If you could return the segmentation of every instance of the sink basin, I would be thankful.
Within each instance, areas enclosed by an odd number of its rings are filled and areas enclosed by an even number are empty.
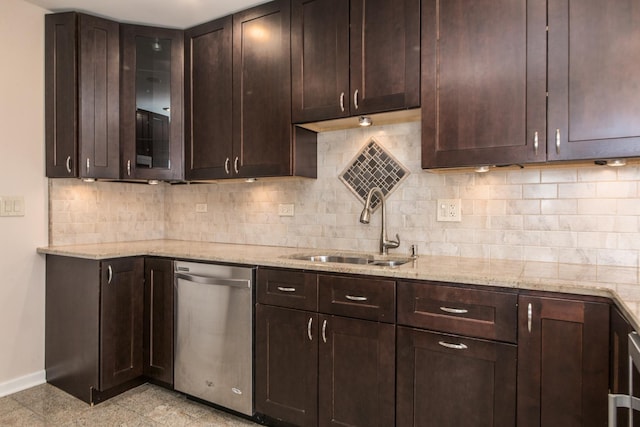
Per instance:
[[[325,255],[294,255],[289,258],[294,259],[313,262],[326,263],[340,263],[351,264],[368,265],[384,267],[397,267],[412,261],[413,259],[408,257],[404,258],[400,257],[401,258],[383,259],[385,258],[377,259],[369,255],[331,255],[327,254]]]

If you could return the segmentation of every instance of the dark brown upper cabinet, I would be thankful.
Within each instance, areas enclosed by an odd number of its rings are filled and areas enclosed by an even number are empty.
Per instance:
[[[292,0],[292,7],[292,116],[294,124],[411,108],[420,106],[420,0],[353,0],[349,2],[338,0]]]
[[[546,161],[546,2],[542,0],[498,0],[482,5],[472,0],[423,0],[422,17],[422,168],[432,168],[540,162]]]
[[[640,74],[636,71],[640,60],[640,16],[636,11],[639,4],[634,0],[598,0],[573,2],[563,1],[549,1],[549,103],[548,122],[549,160],[603,159],[610,158],[640,156]]]
[[[117,179],[119,175],[119,65],[119,23],[83,14],[69,12],[45,15],[45,111],[46,175],[51,178],[68,177]]]
[[[202,179],[221,178],[229,175],[231,171],[232,147],[232,122],[233,118],[232,103],[232,17],[228,16],[190,29],[185,32],[185,119],[185,174],[187,179]]]
[[[291,111],[290,0],[278,0],[243,11],[230,17],[224,18],[186,30],[186,67],[186,177],[190,180],[292,176],[316,177],[316,136],[313,132],[291,126]]]
[[[183,32],[178,30],[123,24],[121,28],[122,68],[120,113],[121,133],[121,178],[136,180],[183,180],[183,60]]]

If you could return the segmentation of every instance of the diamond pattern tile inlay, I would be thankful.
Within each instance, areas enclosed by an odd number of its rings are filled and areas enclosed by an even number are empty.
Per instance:
[[[340,180],[364,203],[370,189],[374,187],[380,187],[386,198],[410,173],[405,167],[388,152],[372,137],[359,153],[354,158],[347,167],[340,175]],[[380,202],[377,196],[373,196],[371,208],[376,210]]]

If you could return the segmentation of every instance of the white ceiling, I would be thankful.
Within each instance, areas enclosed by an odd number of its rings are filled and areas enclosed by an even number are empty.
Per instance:
[[[124,23],[131,23],[184,29],[223,16],[246,9],[252,6],[266,2],[266,0],[24,0],[30,3],[37,5],[53,12],[72,11],[78,11],[112,19]]]

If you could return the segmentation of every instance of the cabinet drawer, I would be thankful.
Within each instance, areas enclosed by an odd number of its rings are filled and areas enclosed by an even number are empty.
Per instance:
[[[517,295],[513,293],[448,286],[429,282],[398,282],[398,323],[405,325],[470,336],[512,342],[516,342],[517,312]]]
[[[319,275],[318,279],[319,297],[319,311],[324,313],[356,318],[392,323],[395,321],[395,281],[323,275]]]
[[[297,271],[269,269],[258,269],[257,278],[257,301],[260,303],[290,308],[294,308],[311,311],[317,311],[318,304],[317,283],[317,275],[312,273],[308,273]]]

